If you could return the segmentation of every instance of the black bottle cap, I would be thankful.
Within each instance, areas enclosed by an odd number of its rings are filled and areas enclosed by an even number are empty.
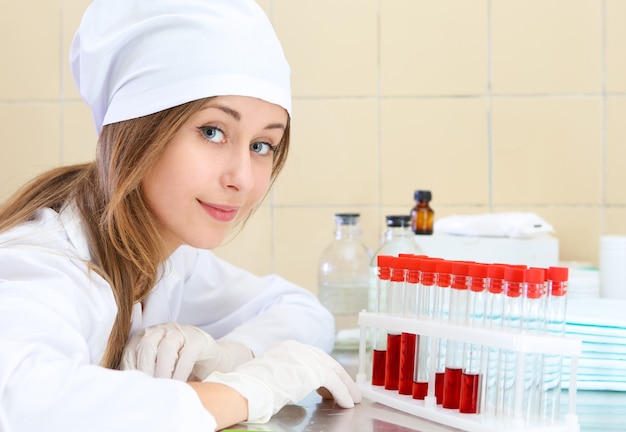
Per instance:
[[[386,221],[387,227],[411,227],[411,215],[386,215]]]
[[[416,190],[414,193],[414,200],[417,201],[431,201],[432,197],[431,191],[429,190]]]
[[[360,213],[335,213],[335,219],[339,221],[341,224],[346,225],[354,225],[357,223],[360,216]]]

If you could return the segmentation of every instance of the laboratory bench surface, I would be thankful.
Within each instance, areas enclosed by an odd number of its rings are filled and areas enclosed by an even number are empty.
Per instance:
[[[331,400],[324,400],[316,393],[312,393],[296,405],[286,406],[273,417],[269,423],[260,425],[242,424],[230,429],[237,430],[287,432],[400,432],[425,431],[455,431],[456,429],[420,418],[369,400],[365,399],[353,409],[341,409]],[[626,432],[626,392],[594,391],[579,391],[577,393],[577,413],[581,432],[620,431]],[[356,352],[334,352],[333,356],[339,361],[354,378],[358,369],[358,356]],[[567,402],[567,395],[565,391],[560,400]]]

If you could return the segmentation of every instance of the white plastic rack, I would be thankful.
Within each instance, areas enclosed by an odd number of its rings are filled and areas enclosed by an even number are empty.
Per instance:
[[[552,335],[535,335],[524,332],[514,332],[457,325],[431,320],[424,320],[364,312],[359,315],[360,336],[359,357],[359,369],[356,379],[357,384],[366,398],[416,416],[455,428],[467,431],[486,432],[512,431],[553,432],[576,432],[580,431],[576,409],[576,386],[578,357],[582,351],[582,340]],[[369,367],[367,354],[368,344],[368,328],[385,330],[389,332],[404,332],[449,340],[453,340],[523,353],[554,354],[571,357],[570,382],[568,390],[568,411],[562,420],[548,424],[526,424],[521,414],[521,405],[513,418],[504,418],[475,414],[464,414],[437,405],[435,396],[427,396],[425,400],[417,400],[408,395],[401,395],[396,391],[386,390],[382,387],[371,385],[365,367]],[[523,376],[525,364],[525,355],[519,355],[517,365],[518,375]],[[516,380],[516,393],[523,392],[523,380]],[[434,387],[434,382],[429,382],[429,389]]]

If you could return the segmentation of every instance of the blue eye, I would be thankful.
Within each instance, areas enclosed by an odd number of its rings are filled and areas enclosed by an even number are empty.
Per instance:
[[[254,152],[260,155],[265,155],[272,151],[272,152],[276,150],[276,147],[264,142],[256,142],[251,144],[250,145],[250,149]]]
[[[223,132],[219,128],[212,126],[204,126],[198,128],[202,134],[204,138],[210,141],[215,142],[223,142],[225,137]]]

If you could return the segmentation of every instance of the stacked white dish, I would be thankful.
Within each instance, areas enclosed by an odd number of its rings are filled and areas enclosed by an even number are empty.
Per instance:
[[[566,336],[582,339],[582,354],[578,359],[577,382],[577,390],[603,390],[626,391],[626,300],[597,298],[590,298],[584,299],[570,298],[567,305]],[[567,356],[564,360],[562,382],[563,388],[567,388],[569,384],[570,360]]]
[[[588,265],[576,265],[576,263],[570,263],[569,268],[569,278],[568,299],[585,299],[600,298],[600,274],[599,270]]]

